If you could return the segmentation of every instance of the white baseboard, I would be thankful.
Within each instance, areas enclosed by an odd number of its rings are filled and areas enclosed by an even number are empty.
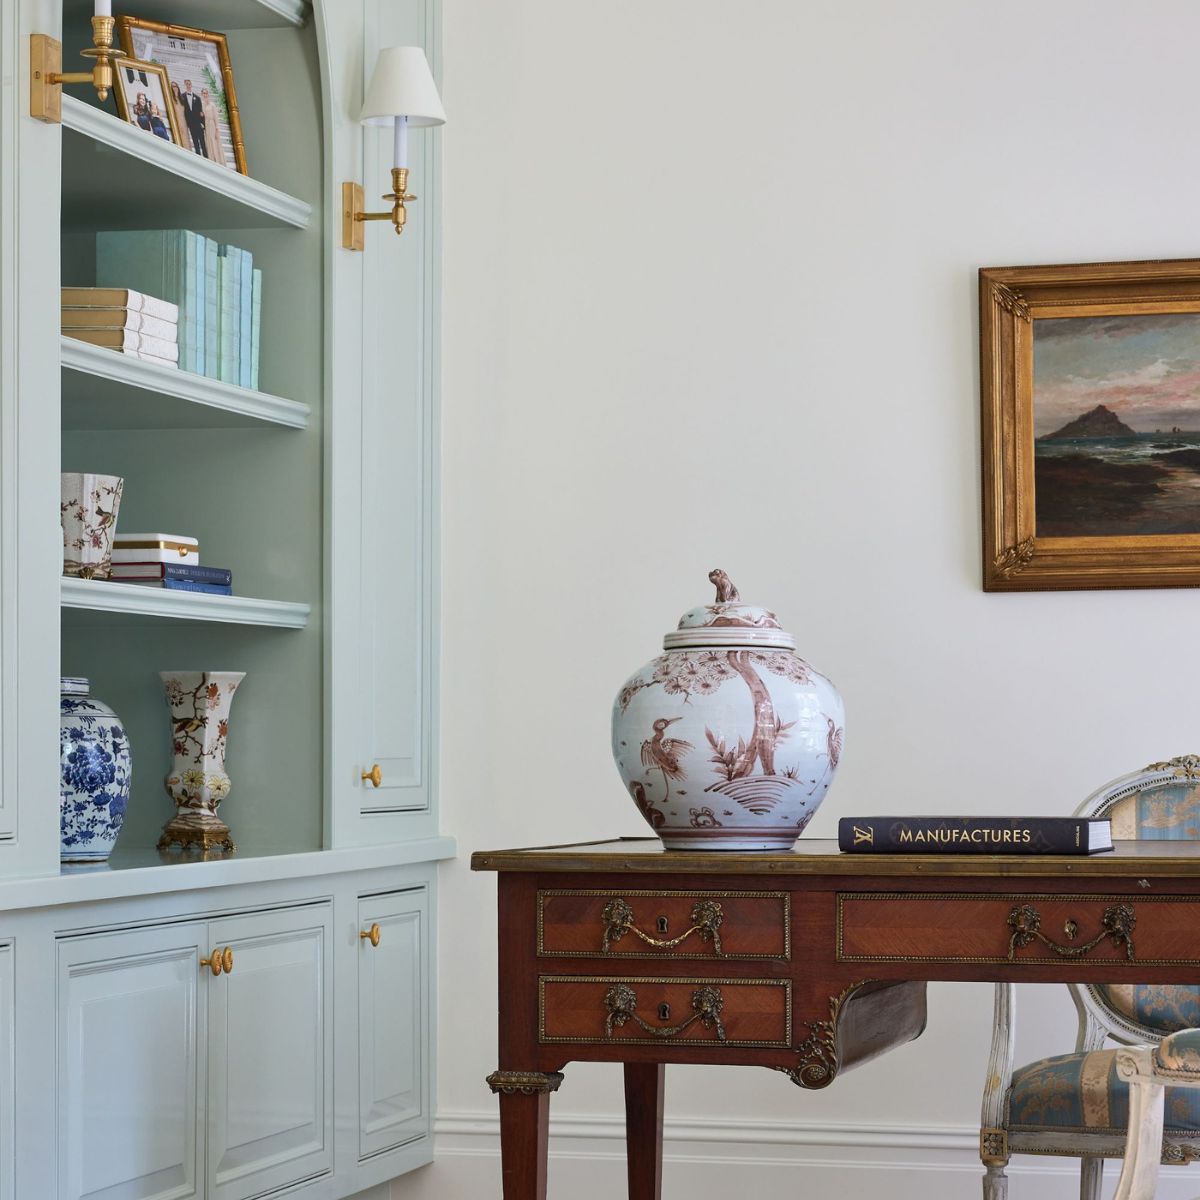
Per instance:
[[[960,1125],[927,1129],[906,1125],[867,1125],[727,1119],[667,1119],[664,1128],[664,1200],[729,1200],[740,1196],[801,1195],[807,1200],[846,1200],[850,1197],[885,1197],[889,1200],[970,1200],[981,1195],[977,1126]],[[435,1163],[393,1184],[393,1200],[500,1200],[499,1127],[495,1111],[442,1112],[436,1120]],[[616,1115],[560,1116],[551,1119],[549,1200],[611,1200],[625,1194],[624,1119]],[[1011,1200],[1068,1200],[1078,1195],[1078,1168],[1072,1160],[1019,1156],[1010,1165]],[[1185,1200],[1200,1191],[1200,1170],[1163,1169],[1158,1200]],[[1106,1195],[1114,1187],[1119,1169],[1112,1163],[1106,1174]]]

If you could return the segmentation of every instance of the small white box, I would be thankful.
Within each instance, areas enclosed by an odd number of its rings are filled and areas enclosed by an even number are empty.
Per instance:
[[[171,563],[194,566],[199,565],[199,548],[198,539],[175,534],[154,532],[150,533],[118,533],[113,540],[112,563],[146,562]]]

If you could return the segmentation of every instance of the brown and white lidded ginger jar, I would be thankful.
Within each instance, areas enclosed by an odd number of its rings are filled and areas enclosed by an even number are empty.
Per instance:
[[[769,610],[744,603],[724,571],[717,569],[708,574],[717,591],[716,602],[690,610],[663,640],[664,653],[633,675],[622,688],[612,710],[612,747],[618,771],[641,812],[668,849],[739,850],[790,850],[825,796],[838,766],[843,740],[844,716],[842,701],[834,685],[795,654],[795,642]]]

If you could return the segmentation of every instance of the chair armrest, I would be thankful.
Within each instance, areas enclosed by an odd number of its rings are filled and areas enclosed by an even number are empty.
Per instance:
[[[1118,1076],[1129,1084],[1129,1120],[1125,1153],[1121,1173],[1113,1200],[1154,1200],[1162,1151],[1162,1134],[1164,1119],[1165,1085],[1163,1077],[1157,1069],[1157,1048],[1152,1046],[1134,1046],[1117,1049],[1116,1068]],[[1188,1083],[1200,1087],[1200,1076]]]

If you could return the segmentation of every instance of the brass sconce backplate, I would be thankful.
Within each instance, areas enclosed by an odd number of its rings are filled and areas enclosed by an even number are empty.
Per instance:
[[[345,181],[342,185],[342,246],[346,249],[363,251],[365,246],[365,233],[362,221],[357,218],[357,214],[363,213],[365,209],[364,191],[362,185]]]
[[[60,75],[62,66],[62,47],[59,41],[45,34],[34,33],[30,37],[30,114],[33,118],[50,123],[61,123],[61,84],[49,80]]]

